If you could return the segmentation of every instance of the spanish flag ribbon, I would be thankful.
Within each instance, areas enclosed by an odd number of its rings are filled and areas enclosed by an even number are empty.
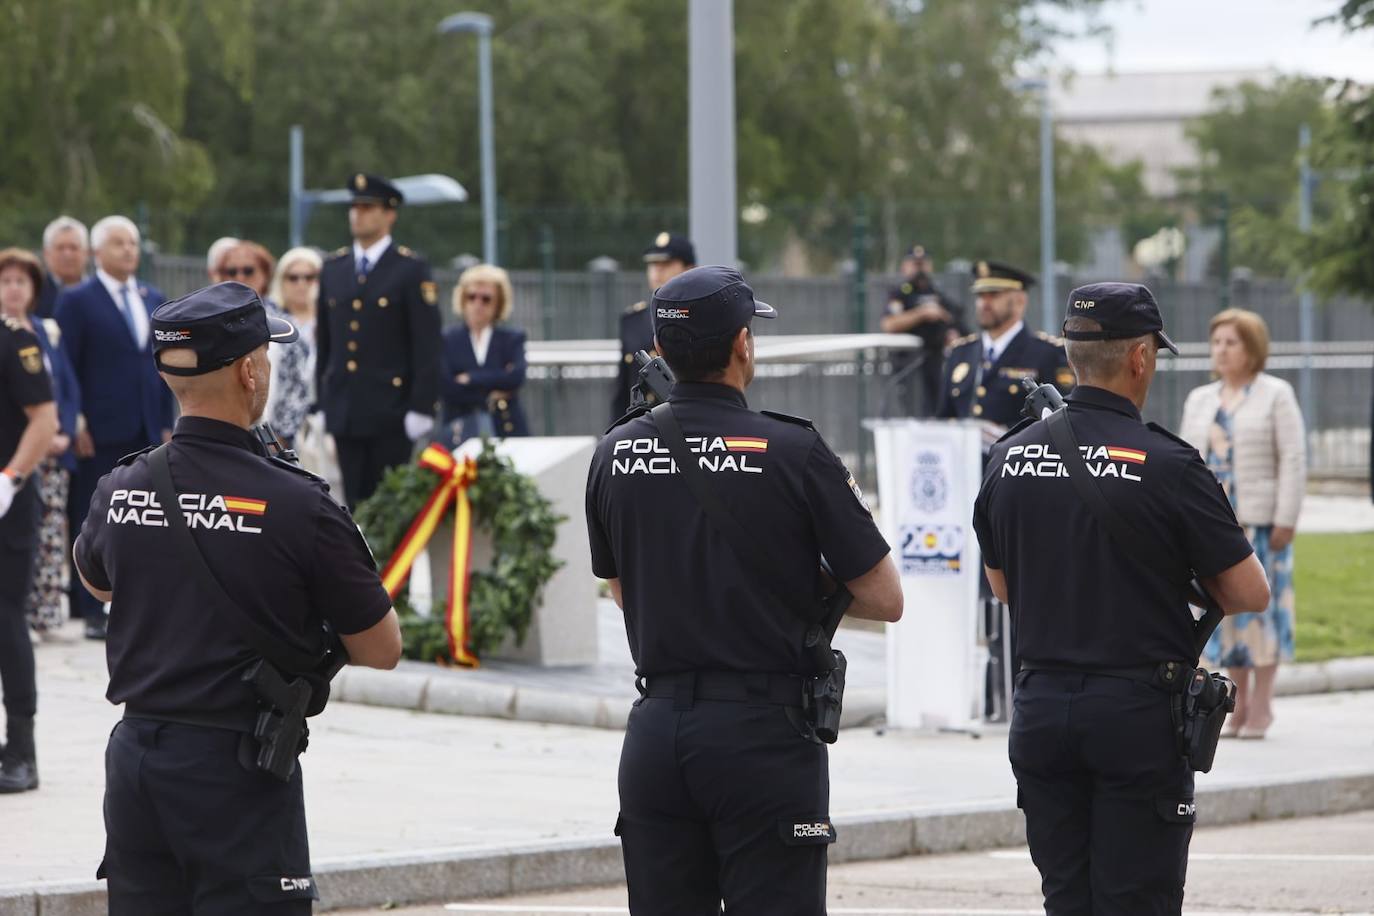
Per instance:
[[[449,640],[451,657],[460,665],[477,668],[479,660],[467,645],[470,626],[469,591],[472,516],[468,488],[477,478],[477,463],[469,457],[460,461],[441,446],[432,443],[421,455],[417,464],[440,475],[440,483],[427,499],[382,571],[382,584],[393,599],[408,579],[414,560],[429,542],[451,503],[455,503],[453,545],[446,602],[445,627]]]

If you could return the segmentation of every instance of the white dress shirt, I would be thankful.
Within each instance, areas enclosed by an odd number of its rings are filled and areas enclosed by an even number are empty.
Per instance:
[[[1018,320],[1011,328],[1001,335],[994,339],[986,331],[982,332],[982,347],[984,362],[995,363],[1018,333],[1024,328],[1024,320]]]
[[[355,268],[362,257],[366,256],[369,272],[373,269],[392,242],[392,237],[388,234],[365,249],[355,240],[353,247],[353,252],[355,264]]]
[[[485,366],[488,351],[492,336],[492,327],[490,325],[475,333],[470,330],[470,336],[473,350],[479,366]]]
[[[97,268],[96,275],[109,293],[117,308],[122,312],[125,299],[121,295],[123,290],[127,290],[127,302],[134,326],[136,342],[139,349],[147,349],[148,343],[150,321],[145,302],[139,293],[135,277],[131,276],[123,284],[102,269]]]

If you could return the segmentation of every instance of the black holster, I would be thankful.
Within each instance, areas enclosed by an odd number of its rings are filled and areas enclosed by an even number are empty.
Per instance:
[[[824,674],[804,680],[803,713],[813,735],[821,743],[832,744],[838,741],[848,660],[841,651],[832,649],[834,667]]]
[[[1212,673],[1200,667],[1192,670],[1183,690],[1173,695],[1171,709],[1181,754],[1192,770],[1204,773],[1211,771],[1226,716],[1235,708],[1236,685],[1230,679],[1219,673]]]
[[[254,760],[256,768],[282,781],[289,781],[295,772],[298,758],[308,747],[309,730],[305,720],[315,691],[306,677],[285,678],[268,660],[259,659],[242,675],[242,680],[253,688],[258,699],[259,708],[252,735],[257,744]]]

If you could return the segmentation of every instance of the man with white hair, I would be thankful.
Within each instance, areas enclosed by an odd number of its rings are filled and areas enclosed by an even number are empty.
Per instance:
[[[172,425],[172,395],[157,373],[151,355],[150,313],[166,299],[159,291],[137,280],[141,238],[137,226],[124,216],[107,216],[94,225],[90,234],[97,267],[94,277],[58,295],[55,311],[66,349],[76,374],[83,407],[75,443],[78,465],[68,504],[70,531],[80,531],[97,483],[124,456],[169,438]],[[85,618],[87,638],[105,638],[105,607],[76,582],[72,588],[72,614]]]
[[[61,215],[49,223],[43,232],[43,260],[47,271],[44,283],[40,291],[36,310],[37,318],[51,318],[58,294],[67,287],[76,285],[84,280],[89,260],[89,238],[86,226],[71,216]]]

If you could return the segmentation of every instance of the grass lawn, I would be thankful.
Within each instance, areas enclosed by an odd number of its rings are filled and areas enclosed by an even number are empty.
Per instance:
[[[1298,534],[1295,543],[1296,647],[1297,661],[1320,661],[1337,657],[1374,655],[1374,533],[1353,534]]]

